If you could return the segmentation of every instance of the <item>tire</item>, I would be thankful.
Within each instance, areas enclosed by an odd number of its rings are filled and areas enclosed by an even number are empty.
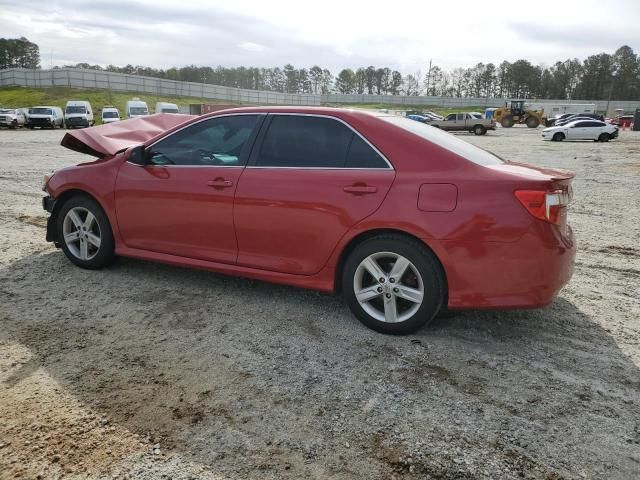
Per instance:
[[[486,128],[482,125],[475,125],[473,129],[473,133],[476,135],[482,135],[486,134]]]
[[[536,128],[539,126],[540,122],[538,118],[534,116],[529,116],[526,121],[526,126],[529,128]]]
[[[64,253],[70,261],[81,268],[90,269],[100,269],[112,263],[115,257],[115,244],[110,224],[106,215],[98,203],[90,197],[82,195],[76,195],[65,201],[58,213],[56,220],[56,227],[57,237]],[[65,236],[73,237],[75,232],[75,239],[67,240]]]
[[[385,234],[368,239],[357,246],[348,256],[342,274],[342,288],[345,299],[352,313],[366,326],[381,333],[392,334],[408,334],[430,323],[442,307],[445,296],[445,280],[441,265],[433,254],[417,240],[397,234]],[[393,275],[393,265],[405,264],[404,272],[398,276]],[[370,296],[359,301],[356,291]],[[372,271],[378,274],[379,278],[374,277]],[[407,295],[414,299],[407,300]]]
[[[598,138],[598,141],[601,142],[608,142],[610,139],[610,135],[607,133],[601,133]]]
[[[563,133],[559,132],[558,132],[554,134],[552,138],[552,141],[560,142],[564,140],[565,139],[565,135]]]
[[[504,116],[501,122],[500,121],[502,127],[506,128],[510,128],[513,127],[514,123],[513,117],[509,115],[505,116]]]

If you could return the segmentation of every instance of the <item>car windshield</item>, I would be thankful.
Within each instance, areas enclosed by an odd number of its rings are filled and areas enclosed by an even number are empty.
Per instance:
[[[44,115],[52,115],[52,110],[48,108],[30,108],[29,110],[29,114]]]
[[[118,112],[112,111],[105,111],[102,113],[102,117],[105,118],[118,118]]]
[[[398,116],[380,116],[381,119],[423,138],[444,148],[474,163],[481,165],[497,165],[505,162],[496,155],[473,145],[454,136],[446,132],[423,123],[417,122]]]
[[[132,115],[147,115],[149,110],[145,107],[130,107],[129,110],[129,114]]]
[[[86,107],[84,106],[67,106],[66,109],[66,114],[85,114],[86,112]]]

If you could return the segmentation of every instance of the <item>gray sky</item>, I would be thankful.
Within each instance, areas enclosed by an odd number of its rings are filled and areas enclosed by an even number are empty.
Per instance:
[[[11,38],[25,36],[40,46],[43,67],[82,62],[123,65],[128,63],[163,68],[191,64],[217,66],[279,66],[290,63],[298,67],[319,65],[335,72],[343,67],[386,66],[407,73],[425,69],[430,58],[443,69],[524,58],[536,63],[552,64],[556,60],[576,57],[581,59],[603,51],[611,53],[624,43],[640,51],[640,0],[596,1],[565,0],[526,2],[516,0],[454,1],[421,0],[413,1],[373,1],[324,0],[320,2],[239,1],[149,0],[0,0],[0,36]]]

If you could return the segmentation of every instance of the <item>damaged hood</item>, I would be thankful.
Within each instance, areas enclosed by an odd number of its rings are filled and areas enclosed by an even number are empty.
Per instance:
[[[132,146],[139,145],[167,131],[196,117],[192,115],[174,114],[156,114],[154,115],[105,124],[85,129],[70,131],[62,138],[61,145],[72,150],[101,158],[111,156]]]

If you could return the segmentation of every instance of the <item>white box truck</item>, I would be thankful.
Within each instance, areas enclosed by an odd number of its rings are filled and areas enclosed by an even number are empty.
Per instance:
[[[138,98],[134,98],[126,103],[126,112],[127,118],[136,118],[150,115],[149,114],[148,106],[146,102],[142,101]]]
[[[65,127],[68,129],[81,127],[89,127],[95,124],[93,111],[89,102],[81,100],[71,100],[66,103],[65,112]]]

